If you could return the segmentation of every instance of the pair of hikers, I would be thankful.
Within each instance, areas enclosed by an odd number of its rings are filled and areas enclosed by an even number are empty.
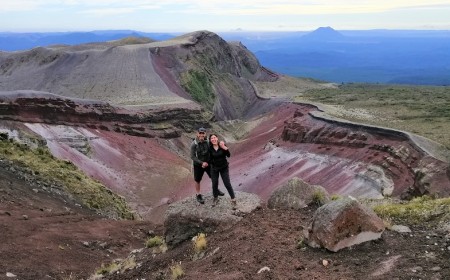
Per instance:
[[[196,198],[199,203],[204,204],[204,199],[200,191],[200,183],[205,172],[210,177],[212,182],[213,202],[213,206],[217,205],[219,196],[224,196],[224,193],[218,189],[219,179],[219,174],[231,198],[231,204],[234,211],[236,208],[236,200],[234,192],[230,182],[228,162],[226,158],[231,156],[228,148],[224,142],[220,140],[217,134],[210,134],[209,139],[207,138],[206,129],[202,127],[198,129],[196,138],[194,140],[191,145],[190,152],[191,159],[193,160],[193,169],[196,193]]]

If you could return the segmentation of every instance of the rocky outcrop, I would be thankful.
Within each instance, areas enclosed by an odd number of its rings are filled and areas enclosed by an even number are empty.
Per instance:
[[[380,238],[385,228],[383,221],[370,209],[362,205],[355,200],[350,198],[346,198],[333,201],[319,208],[314,215],[310,226],[305,235],[308,245],[315,247],[323,247],[331,251],[336,252],[344,248],[372,240]]]
[[[229,199],[223,198],[220,199],[218,205],[211,207],[212,203],[212,195],[205,196],[206,203],[202,205],[197,202],[193,196],[171,204],[166,211],[164,224],[165,228],[165,239],[167,243],[172,246],[190,238],[200,233],[210,233],[218,230],[222,230],[230,227],[242,219],[242,215],[251,212],[260,206],[261,202],[257,195],[241,192],[236,192],[237,204],[237,210],[233,210]]]
[[[64,124],[87,127],[93,129],[98,129],[108,131],[113,131],[130,135],[151,138],[155,137],[166,138],[175,138],[180,136],[184,132],[190,132],[195,130],[199,126],[203,126],[206,121],[202,115],[202,110],[197,107],[185,108],[181,106],[173,108],[161,108],[147,109],[143,110],[114,106],[106,102],[68,98],[44,92],[26,91],[16,91],[14,92],[0,92],[0,119],[26,122],[56,124]]]
[[[376,186],[384,196],[400,196],[407,198],[420,195],[429,194],[440,196],[450,196],[450,178],[448,174],[448,164],[432,157],[425,151],[418,146],[408,134],[400,131],[336,120],[316,114],[316,110],[302,110],[298,109],[291,119],[286,120],[281,137],[283,141],[313,145],[310,151],[320,153],[332,153],[341,157],[356,159],[363,161],[369,166],[366,170],[359,173],[360,179],[366,181],[368,185]]]
[[[294,177],[274,191],[268,200],[268,208],[285,209],[296,209],[296,210],[307,207],[309,205],[314,204],[319,206],[324,204],[330,201],[329,194],[323,187],[315,185],[311,185],[296,177]]]
[[[187,34],[171,40],[166,45],[156,45],[150,49],[153,65],[159,75],[174,92],[189,94],[192,99],[213,111],[216,119],[220,120],[241,119],[251,116],[254,109],[279,104],[270,100],[265,100],[258,97],[250,81],[274,81],[278,79],[278,75],[271,71],[261,66],[255,56],[240,43],[228,43],[214,33],[206,31],[200,31]]]

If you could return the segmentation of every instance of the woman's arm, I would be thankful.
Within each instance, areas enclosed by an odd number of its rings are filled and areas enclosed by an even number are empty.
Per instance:
[[[223,151],[224,149],[224,154],[226,157],[230,157],[230,155],[231,155],[229,150],[227,146],[225,145],[224,141],[220,141],[219,144],[220,147]]]

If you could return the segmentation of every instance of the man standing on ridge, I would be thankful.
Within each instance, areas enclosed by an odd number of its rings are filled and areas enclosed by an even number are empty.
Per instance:
[[[209,177],[211,177],[210,172],[209,159],[210,161],[209,147],[209,143],[208,139],[206,135],[206,129],[202,127],[198,129],[196,138],[193,141],[191,145],[190,152],[191,159],[193,160],[193,169],[197,201],[202,204],[205,202],[200,192],[200,183],[205,172],[206,172]],[[225,194],[219,190],[219,195],[222,196]]]

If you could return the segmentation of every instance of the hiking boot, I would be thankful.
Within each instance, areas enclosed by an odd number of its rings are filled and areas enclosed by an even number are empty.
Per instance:
[[[196,197],[197,202],[201,203],[199,204],[204,204],[205,202],[201,194],[197,194]]]
[[[214,206],[218,205],[219,201],[218,197],[214,197],[213,200],[213,201],[212,207],[216,207]]]
[[[224,196],[225,195],[222,191],[218,190],[218,195],[220,196]]]
[[[233,199],[231,200],[232,210],[236,210],[237,208],[237,203],[235,199]]]

